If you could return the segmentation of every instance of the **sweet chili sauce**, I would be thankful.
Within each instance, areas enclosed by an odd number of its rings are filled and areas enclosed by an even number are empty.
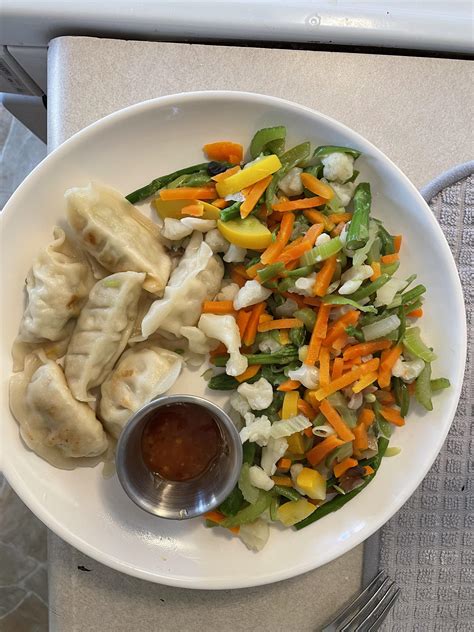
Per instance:
[[[141,446],[144,463],[151,472],[171,481],[187,481],[200,475],[208,468],[217,456],[222,444],[222,438],[218,427],[212,415],[206,408],[191,403],[174,403],[162,407],[156,410],[147,422],[143,431]]]

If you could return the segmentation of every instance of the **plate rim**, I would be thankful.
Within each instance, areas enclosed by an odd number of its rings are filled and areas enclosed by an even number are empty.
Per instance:
[[[243,91],[217,90],[204,90],[189,92],[182,92],[141,101],[111,113],[79,130],[42,160],[13,193],[0,215],[0,226],[3,238],[18,198],[33,179],[40,177],[50,161],[57,159],[94,134],[97,129],[113,125],[117,121],[150,109],[185,103],[196,100],[220,100],[251,101],[266,104],[273,104],[318,118],[349,134],[362,145],[370,148],[373,156],[389,165],[423,206],[425,215],[443,248],[442,257],[449,262],[449,277],[455,291],[457,306],[456,312],[465,316],[460,318],[462,346],[456,378],[447,416],[449,420],[424,468],[390,507],[384,511],[352,539],[340,547],[337,554],[321,552],[321,556],[316,560],[305,561],[288,569],[268,573],[255,579],[251,576],[241,580],[210,578],[188,578],[181,576],[167,576],[140,569],[100,550],[61,525],[30,493],[27,483],[8,464],[8,460],[3,455],[3,472],[10,485],[35,515],[56,535],[84,554],[115,570],[144,580],[175,587],[210,590],[249,588],[285,580],[313,570],[338,558],[357,546],[382,527],[406,502],[419,486],[439,454],[454,419],[462,388],[467,350],[467,329],[462,286],[454,259],[445,236],[438,222],[417,188],[395,163],[370,141],[347,125],[315,109],[278,97]]]

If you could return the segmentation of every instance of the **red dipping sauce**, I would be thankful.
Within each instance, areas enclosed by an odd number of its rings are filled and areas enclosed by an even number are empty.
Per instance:
[[[222,446],[222,439],[220,431],[211,413],[205,408],[194,404],[184,403],[175,403],[161,407],[152,413],[143,430],[141,446],[143,459],[146,466],[151,472],[171,481],[186,481],[199,476],[210,466],[217,456]]]

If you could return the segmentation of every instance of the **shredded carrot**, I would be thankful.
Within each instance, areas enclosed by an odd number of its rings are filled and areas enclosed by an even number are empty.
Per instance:
[[[388,340],[382,340],[377,341],[361,343],[356,344],[346,348],[343,353],[343,357],[345,361],[361,356],[366,356],[382,350],[387,349],[393,344]]]
[[[378,373],[374,372],[370,372],[365,375],[355,383],[352,387],[353,393],[359,393],[368,386],[373,383],[378,379]]]
[[[340,462],[335,465],[333,469],[334,475],[336,478],[340,478],[346,471],[353,467],[357,466],[358,461],[351,457],[347,457]]]
[[[364,473],[365,476],[369,476],[374,473],[375,470],[371,467],[371,466],[368,465],[364,466],[364,468],[365,472]]]
[[[331,346],[341,335],[345,334],[345,328],[350,325],[355,325],[355,324],[360,316],[360,312],[352,310],[343,315],[337,320],[329,326],[326,337],[324,341],[324,346]]]
[[[381,407],[380,413],[384,418],[386,420],[398,426],[404,426],[405,422],[404,418],[400,415],[399,411],[395,410],[396,409],[385,407]]]
[[[292,233],[295,217],[293,213],[287,213],[282,219],[279,232],[278,233],[275,242],[271,243],[261,255],[261,262],[266,265],[274,262],[281,253],[288,242]]]
[[[208,143],[203,146],[203,150],[210,160],[221,161],[227,161],[233,163],[240,163],[243,159],[243,148],[241,144],[229,141],[217,141],[219,142]]]
[[[278,257],[275,262],[281,262],[286,264],[296,259],[298,259],[306,252],[310,250],[312,246],[311,241],[303,238],[298,238],[288,245],[284,250]]]
[[[348,335],[344,333],[335,340],[332,344],[332,349],[339,354],[346,345],[347,347]]]
[[[322,304],[319,308],[316,321],[314,328],[315,334],[318,338],[324,339],[326,337],[328,328],[328,321],[330,312],[332,305],[328,305]]]
[[[350,213],[334,213],[329,215],[328,214],[328,218],[332,223],[337,224],[349,222],[352,218],[352,214]]]
[[[282,457],[277,463],[277,469],[281,472],[289,471],[290,467],[291,467],[292,463],[291,459]]]
[[[373,273],[370,278],[371,281],[374,281],[381,276],[381,266],[379,262],[372,262],[371,266],[373,271]]]
[[[337,391],[348,386],[360,378],[364,374],[377,369],[380,359],[376,358],[360,366],[351,370],[336,379],[331,381],[327,387],[323,388],[319,388],[316,392],[316,398],[320,401]]]
[[[321,403],[320,410],[329,423],[342,441],[346,442],[354,440],[354,435],[337,411],[329,402],[326,398]]]
[[[266,307],[266,302],[262,302],[253,306],[253,307],[245,332],[242,342],[246,347],[250,347],[254,343],[257,331],[259,317],[262,314]]]
[[[305,359],[303,363],[310,366],[314,366],[319,357],[320,349],[321,349],[322,339],[317,337],[314,327],[308,347],[308,351]]]
[[[241,169],[240,165],[237,165],[230,168],[225,171],[218,174],[212,177],[212,180],[216,182],[220,182],[237,173],[241,170]]]
[[[389,386],[391,378],[391,371],[398,358],[399,358],[402,352],[402,345],[396,345],[390,349],[384,352],[381,359],[380,366],[378,382],[380,387],[384,387]]]
[[[330,381],[330,353],[328,347],[321,347],[319,355],[319,368],[320,372],[319,379],[321,387],[324,387],[328,385]]]
[[[261,262],[258,262],[250,266],[246,269],[247,276],[251,279],[253,279],[257,277],[257,272],[265,267]]]
[[[204,514],[204,518],[208,520],[217,524],[221,524],[226,518],[221,512],[214,510],[215,511],[210,511]],[[232,527],[228,529],[230,531],[235,534],[239,534],[240,527]]]
[[[250,311],[246,311],[242,309],[237,314],[236,320],[240,333],[241,340],[243,339],[247,325],[251,316],[251,312]]]
[[[270,175],[251,186],[248,194],[244,194],[246,197],[245,201],[241,204],[240,209],[240,214],[242,218],[246,218],[255,207],[258,201],[269,185],[272,179],[272,175]]]
[[[354,441],[354,446],[359,450],[364,450],[368,448],[368,440],[367,429],[364,423],[360,422],[353,428],[353,433],[355,438]]]
[[[202,307],[202,313],[219,314],[233,314],[234,312],[233,301],[228,300],[226,301],[204,301]]]
[[[273,476],[270,478],[274,481],[275,485],[278,485],[284,487],[292,487],[292,481],[290,477],[286,476]]]
[[[318,297],[322,297],[326,295],[329,286],[332,280],[337,264],[337,259],[335,254],[324,261],[324,263],[320,271],[317,273],[316,280],[314,287],[314,292]]]
[[[303,322],[296,318],[288,318],[284,319],[275,319],[271,321],[265,322],[258,325],[258,332],[264,332],[276,329],[290,329],[296,327],[303,327]]]
[[[313,175],[308,173],[301,173],[301,181],[304,187],[316,195],[324,198],[327,200],[331,200],[334,196],[334,190],[328,185],[324,183],[318,179]]]
[[[331,375],[331,379],[334,380],[342,375],[343,370],[344,366],[344,362],[342,357],[336,357],[333,362],[333,366]]]
[[[230,274],[231,280],[239,286],[239,288],[243,287],[245,285],[246,279],[240,275],[233,269],[231,269]]]
[[[196,204],[192,204],[185,206],[181,209],[181,214],[184,215],[189,215],[195,217],[200,217],[202,216],[204,212],[204,205],[198,202]]]
[[[419,318],[423,316],[423,309],[421,308],[416,308],[418,309],[413,310],[407,314],[408,317],[413,318]]]
[[[316,417],[317,413],[317,412],[308,402],[303,399],[299,398],[297,406],[299,411],[300,412],[309,419],[312,420]]]
[[[330,233],[332,237],[335,237],[340,235],[344,229],[345,225],[346,225],[345,222],[341,222],[336,225],[336,226]]]
[[[397,254],[400,251],[402,242],[402,235],[395,235],[394,237],[393,235],[393,240],[395,251]]]
[[[311,208],[325,204],[326,200],[324,198],[316,196],[318,197],[304,198],[296,200],[278,202],[272,205],[273,211],[281,212],[285,212],[303,209],[307,209]]]
[[[341,446],[344,442],[335,435],[331,435],[325,439],[321,442],[315,446],[309,451],[305,455],[308,461],[313,467],[317,465],[322,462],[325,457],[337,447]]]
[[[325,230],[330,231],[334,228],[334,224],[329,221],[328,217],[319,211],[314,209],[313,209],[303,211],[304,216],[310,221],[310,223],[314,224],[318,223],[323,224]]]
[[[299,381],[295,380],[288,379],[279,386],[278,386],[277,390],[283,392],[287,392],[294,391],[300,388],[301,384]]]
[[[391,254],[385,255],[380,258],[381,262],[385,264],[390,264],[394,263],[399,260],[399,256],[398,253],[395,253]]]
[[[368,408],[362,408],[362,409],[358,416],[358,423],[360,423],[364,424],[366,428],[370,427],[375,419],[375,415],[374,411]]]
[[[211,200],[216,198],[216,191],[214,187],[205,186],[203,187],[184,187],[173,189],[161,189],[160,194],[160,199],[165,200],[207,200],[207,199]]]
[[[252,378],[257,374],[261,367],[261,365],[257,364],[255,365],[249,366],[243,373],[237,376],[236,375],[236,380],[240,383]]]

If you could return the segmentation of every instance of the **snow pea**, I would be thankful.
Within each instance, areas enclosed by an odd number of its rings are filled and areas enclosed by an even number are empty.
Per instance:
[[[275,127],[263,128],[256,132],[250,144],[250,154],[252,159],[256,159],[261,153],[268,152],[272,154],[280,155],[284,149],[286,136],[286,127],[282,126],[273,126]]]
[[[153,180],[148,184],[141,188],[134,191],[126,196],[126,199],[133,204],[135,204],[148,198],[155,194],[159,190],[177,178],[182,175],[195,173],[208,168],[209,162],[205,162],[190,166],[160,177]]]

